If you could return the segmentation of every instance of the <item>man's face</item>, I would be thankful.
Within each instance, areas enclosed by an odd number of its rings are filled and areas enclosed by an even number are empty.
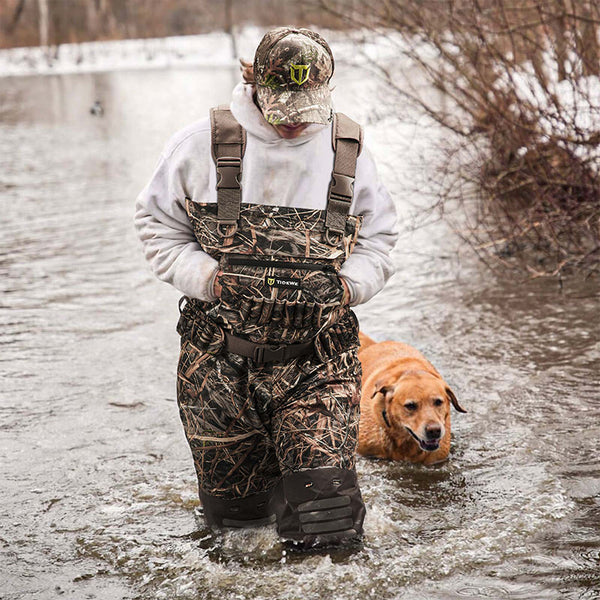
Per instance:
[[[308,127],[309,123],[299,123],[297,124],[291,124],[285,125],[281,124],[277,125],[273,125],[278,134],[282,137],[286,139],[293,139],[297,137]]]

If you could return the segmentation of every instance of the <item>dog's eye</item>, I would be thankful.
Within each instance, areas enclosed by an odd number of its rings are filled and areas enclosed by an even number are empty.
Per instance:
[[[404,405],[404,406],[407,410],[412,411],[416,410],[417,408],[417,404],[414,402],[409,402]]]
[[[436,398],[434,401],[434,406],[438,407],[443,405],[443,400],[439,398]]]

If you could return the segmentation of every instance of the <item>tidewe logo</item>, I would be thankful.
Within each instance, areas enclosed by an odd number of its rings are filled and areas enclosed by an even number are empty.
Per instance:
[[[267,285],[271,287],[277,287],[300,288],[300,279],[292,278],[285,278],[273,277],[267,276],[266,281]]]
[[[300,65],[290,64],[290,73],[291,79],[299,85],[304,84],[308,79],[311,65]]]

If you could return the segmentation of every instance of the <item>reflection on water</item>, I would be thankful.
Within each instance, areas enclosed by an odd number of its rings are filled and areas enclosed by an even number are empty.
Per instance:
[[[600,362],[597,291],[593,282],[567,285],[562,294],[551,281],[497,281],[470,258],[456,254],[456,243],[441,223],[403,234],[394,256],[399,271],[383,293],[358,311],[362,329],[378,339],[399,339],[420,347],[448,379],[470,413],[454,416],[452,460],[432,468],[358,459],[358,468],[368,512],[363,550],[308,556],[284,554],[272,529],[214,535],[195,522],[195,478],[177,414],[175,394],[177,292],[155,281],[144,262],[132,226],[133,200],[151,173],[164,142],[174,130],[206,114],[209,107],[226,101],[238,75],[233,70],[185,69],[3,80],[0,90],[0,195],[3,217],[0,243],[2,400],[0,418],[2,552],[0,586],[2,598],[96,597],[109,598],[407,598],[416,599],[513,598],[597,598],[600,580],[600,405],[597,374]],[[388,121],[370,125],[367,134],[397,199],[402,217],[411,198],[385,158],[393,156],[408,174],[410,158],[424,138],[402,123],[391,134]],[[363,119],[377,96],[375,85],[340,68],[337,107]],[[99,99],[105,115],[93,116],[89,110]]]

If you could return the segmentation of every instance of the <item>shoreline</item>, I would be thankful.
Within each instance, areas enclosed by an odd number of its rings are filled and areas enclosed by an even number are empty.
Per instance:
[[[251,61],[257,45],[267,29],[253,26],[246,26],[236,31],[233,36],[223,31],[195,35],[72,43],[46,47],[37,46],[0,49],[0,78],[39,75],[66,75],[108,71],[152,69],[176,67],[238,67],[240,57]],[[356,50],[357,44],[370,59],[393,58],[397,53],[401,36],[396,32],[376,32],[365,30],[335,30],[319,29],[337,55],[352,57],[351,62],[355,65],[362,61]],[[336,63],[343,64],[349,61],[341,59]],[[57,57],[51,56],[57,52]]]

